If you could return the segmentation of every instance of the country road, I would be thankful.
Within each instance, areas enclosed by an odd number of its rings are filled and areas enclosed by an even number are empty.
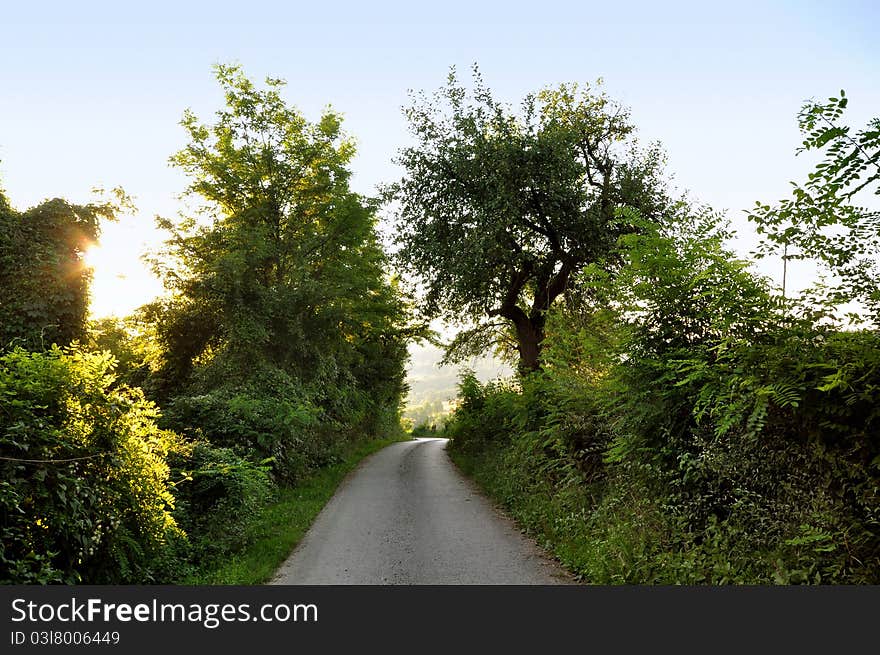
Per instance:
[[[342,484],[293,553],[281,567],[270,584],[569,584],[572,578],[548,558],[507,519],[501,516],[471,482],[461,475],[447,456],[445,439],[420,439],[391,445],[366,459]]]

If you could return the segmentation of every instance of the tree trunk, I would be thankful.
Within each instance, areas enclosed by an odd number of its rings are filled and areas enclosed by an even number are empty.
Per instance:
[[[516,323],[516,329],[519,354],[520,358],[518,366],[520,373],[525,374],[536,371],[540,369],[540,358],[541,346],[544,336],[542,327],[534,325],[532,321],[527,318],[524,320]]]
[[[514,324],[517,338],[517,347],[520,357],[518,368],[521,374],[527,374],[541,369],[540,360],[542,345],[545,336],[544,329],[547,312],[556,298],[564,292],[568,285],[570,275],[575,266],[572,259],[566,259],[558,271],[554,275],[555,262],[550,262],[543,273],[539,272],[536,282],[537,288],[530,311],[527,313],[516,304],[520,293],[533,271],[532,265],[525,266],[514,275],[504,299],[499,308],[489,311],[489,316],[501,316],[508,319]]]
[[[544,338],[543,324],[544,320],[543,315],[537,314],[530,317],[522,309],[515,305],[505,305],[500,308],[489,313],[490,316],[503,316],[512,322],[515,328],[517,343],[517,347],[520,357],[518,368],[523,374],[535,371],[540,369],[540,358],[541,344]]]

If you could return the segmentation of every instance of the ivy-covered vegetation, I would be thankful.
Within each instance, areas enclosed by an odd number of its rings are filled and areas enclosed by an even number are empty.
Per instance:
[[[82,263],[83,250],[99,237],[99,218],[111,218],[118,207],[111,204],[76,206],[56,199],[19,214],[0,193],[0,519],[0,582],[166,583],[194,579],[247,547],[267,505],[322,467],[339,462],[369,439],[398,436],[407,339],[412,333],[405,299],[390,276],[375,231],[376,203],[348,189],[353,143],[341,130],[341,117],[329,111],[313,124],[281,99],[282,81],[271,79],[259,89],[237,67],[217,66],[216,73],[227,100],[213,124],[204,125],[189,111],[182,121],[190,143],[171,160],[188,174],[191,215],[158,222],[169,234],[166,249],[153,262],[169,293],[124,319],[87,320],[91,271]]]
[[[823,261],[830,274],[825,283],[796,296],[772,284],[726,246],[732,236],[723,217],[684,201],[658,222],[622,200],[615,203],[615,216],[633,229],[618,238],[610,258],[581,266],[561,300],[548,309],[539,368],[509,380],[482,384],[468,373],[461,379],[459,404],[446,428],[454,459],[500,500],[525,527],[586,581],[597,583],[880,583],[880,339],[877,320],[877,263],[880,213],[854,204],[880,194],[880,124],[876,119],[855,135],[842,122],[844,94],[825,103],[808,103],[800,117],[805,149],[822,151],[824,158],[804,185],[795,185],[793,198],[775,206],[759,203],[751,219],[766,238],[760,253]],[[855,309],[851,316],[842,315],[841,305]]]
[[[141,390],[115,385],[112,356],[106,352],[88,352],[76,346],[64,349],[54,346],[46,352],[28,352],[18,346],[0,357],[0,398],[2,402],[2,474],[0,499],[3,522],[1,559],[4,582],[68,582],[119,583],[149,581],[164,564],[169,548],[183,537],[173,515],[174,503],[172,479],[167,457],[171,451],[181,446],[179,436],[156,427],[157,407],[145,399]]]
[[[0,187],[0,309],[2,316],[0,323],[0,344],[7,346],[14,343],[26,348],[48,347],[53,343],[64,343],[83,338],[88,312],[88,289],[90,278],[81,258],[88,246],[95,241],[99,232],[101,219],[113,220],[119,207],[110,201],[76,206],[56,197],[24,212],[17,212],[11,207]]]

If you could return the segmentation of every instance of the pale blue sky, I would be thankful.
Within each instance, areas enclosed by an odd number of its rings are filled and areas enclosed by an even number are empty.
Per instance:
[[[680,187],[729,214],[740,226],[742,211],[756,200],[771,201],[786,194],[788,180],[802,177],[810,162],[793,158],[798,139],[795,116],[804,98],[824,98],[844,87],[851,99],[850,121],[859,126],[880,107],[878,26],[880,11],[876,2],[548,2],[447,2],[428,5],[397,2],[175,2],[131,3],[75,2],[4,3],[0,37],[0,182],[19,209],[53,196],[87,201],[90,187],[122,185],[135,198],[142,213],[107,235],[120,273],[128,276],[115,290],[137,301],[135,246],[147,237],[154,213],[172,214],[184,180],[166,164],[169,155],[185,143],[178,122],[186,106],[207,120],[222,102],[209,67],[216,62],[240,62],[251,77],[278,76],[288,80],[287,98],[313,119],[327,103],[346,115],[346,128],[359,142],[354,185],[360,192],[373,193],[376,184],[395,177],[390,159],[407,138],[400,110],[408,89],[436,89],[452,64],[464,74],[475,61],[498,97],[515,102],[526,93],[548,84],[604,78],[608,93],[630,106],[642,140],[661,140],[669,155],[669,169]]]

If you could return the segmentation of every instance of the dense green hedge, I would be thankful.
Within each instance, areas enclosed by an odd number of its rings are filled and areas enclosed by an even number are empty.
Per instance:
[[[460,404],[447,427],[454,457],[498,496],[531,531],[548,542],[563,560],[590,582],[695,583],[879,583],[880,575],[880,336],[876,330],[843,329],[819,303],[783,300],[720,245],[725,235],[709,224],[672,235],[648,234],[632,238],[627,247],[627,266],[613,278],[587,271],[590,300],[558,310],[549,323],[544,370],[514,382],[481,384],[466,376],[460,387]]]
[[[285,486],[297,483],[321,467],[340,461],[352,444],[370,438],[369,434],[320,423],[309,409],[267,396],[224,396],[220,394],[182,398],[171,404],[167,418],[139,390],[118,382],[110,352],[91,352],[76,345],[34,353],[17,348],[0,356],[0,575],[0,583],[166,583],[184,580],[195,571],[218,565],[250,544],[254,522]],[[181,427],[180,433],[159,427],[171,423]],[[383,427],[387,436],[400,432],[390,424]]]
[[[85,582],[98,583],[141,582],[154,580],[168,543],[181,535],[171,513],[174,501],[166,455],[178,445],[178,436],[156,427],[156,408],[136,389],[114,385],[112,357],[106,353],[88,353],[77,348],[61,349],[56,347],[42,354],[16,349],[0,357],[0,503],[2,534],[0,582]]]
[[[277,78],[258,88],[235,66],[215,68],[226,102],[214,125],[201,125],[189,111],[182,122],[191,142],[171,159],[190,176],[189,194],[200,214],[157,223],[169,233],[165,250],[152,262],[168,293],[125,318],[87,322],[91,273],[82,256],[99,235],[99,218],[111,219],[118,208],[110,204],[73,205],[55,199],[25,212],[16,212],[0,191],[0,458],[0,582],[176,582],[211,562],[220,562],[248,545],[255,519],[274,498],[320,468],[339,461],[360,442],[398,434],[408,338],[424,329],[412,327],[405,296],[386,272],[386,259],[376,232],[377,203],[349,189],[354,144],[341,128],[341,117],[328,110],[313,124],[283,100]]]

